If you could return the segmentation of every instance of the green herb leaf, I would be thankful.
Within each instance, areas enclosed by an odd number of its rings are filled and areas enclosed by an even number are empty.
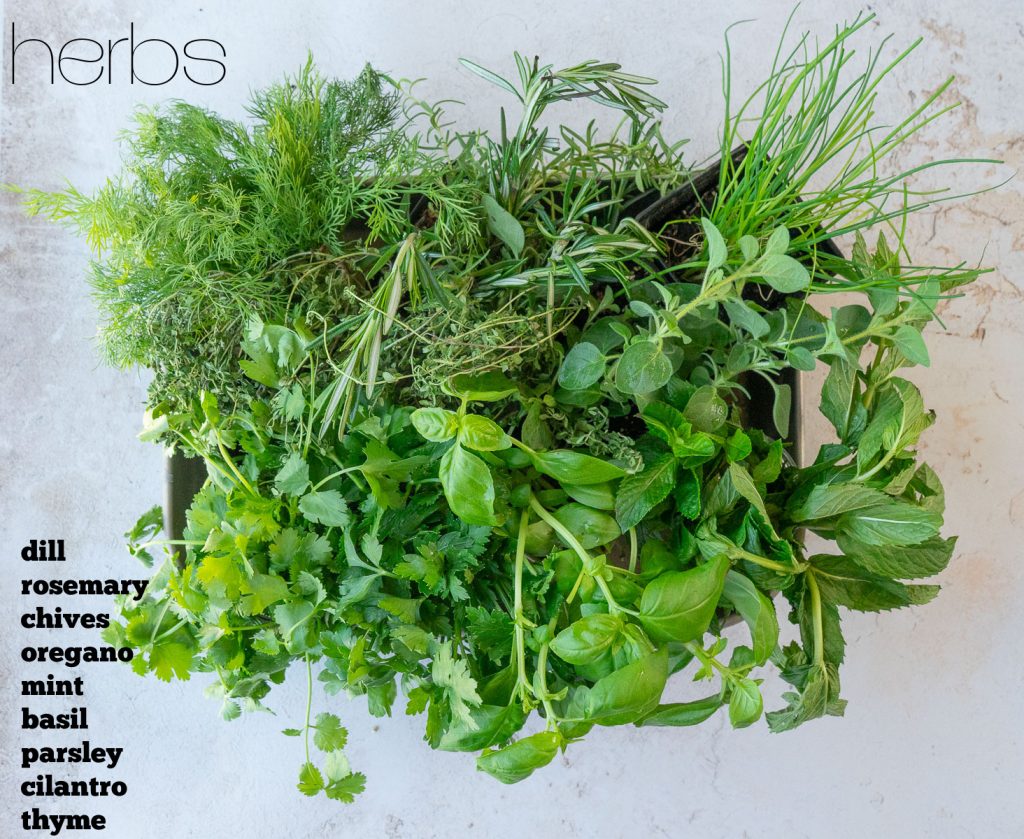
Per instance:
[[[451,439],[455,436],[459,429],[458,417],[454,412],[438,408],[421,408],[414,411],[411,416],[412,423],[421,436],[433,442],[443,442]]]
[[[485,462],[456,443],[443,455],[439,469],[439,476],[447,500],[453,512],[467,524],[482,525],[491,525],[496,522],[494,510],[495,494],[493,478],[489,468]]]
[[[672,454],[664,454],[657,458],[641,472],[624,477],[620,483],[615,502],[615,514],[621,529],[625,531],[637,525],[649,512],[669,495],[675,484],[676,460]]]
[[[528,777],[537,769],[549,764],[555,756],[563,740],[558,732],[542,731],[519,740],[499,750],[486,749],[477,759],[477,768],[506,784],[516,783]]]
[[[499,425],[487,417],[475,415],[468,415],[463,417],[459,433],[459,442],[468,448],[478,451],[495,451],[507,449],[512,445],[510,439]]]
[[[653,392],[664,386],[672,376],[672,364],[655,341],[644,340],[629,345],[620,358],[616,367],[615,386],[624,393],[639,395]]]
[[[342,494],[336,490],[322,490],[308,493],[299,500],[299,509],[306,518],[313,522],[334,527],[347,527],[350,521],[350,515]]]
[[[664,573],[647,585],[641,598],[639,620],[652,638],[659,641],[687,642],[700,638],[707,629],[722,594],[730,562],[725,556],[720,555],[702,565],[686,571]]]
[[[531,460],[538,471],[563,483],[586,485],[602,483],[625,476],[624,470],[612,463],[584,454],[567,450],[555,450],[553,451],[531,453]]]
[[[605,357],[595,345],[585,342],[581,342],[572,347],[563,362],[559,371],[558,380],[560,385],[570,390],[582,390],[588,388],[598,382],[605,373]]]

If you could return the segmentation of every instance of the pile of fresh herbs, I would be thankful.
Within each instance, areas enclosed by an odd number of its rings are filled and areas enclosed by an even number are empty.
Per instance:
[[[771,664],[792,688],[766,722],[776,732],[845,709],[838,682],[845,649],[839,610],[878,611],[928,602],[938,587],[906,582],[936,575],[949,561],[956,539],[942,538],[943,488],[914,448],[934,418],[901,369],[929,363],[922,333],[940,300],[981,272],[913,264],[903,243],[908,217],[937,199],[912,190],[913,171],[889,172],[890,154],[939,115],[942,85],[892,128],[873,122],[875,97],[909,49],[886,61],[875,51],[857,71],[850,42],[871,18],[863,16],[821,45],[805,36],[777,53],[767,78],[740,107],[731,100],[728,52],[720,167],[713,188],[695,196],[680,142],[664,138],[649,80],[593,60],[560,70],[517,56],[513,81],[469,62],[464,67],[504,90],[516,107],[496,135],[451,130],[440,107],[369,68],[352,82],[325,81],[312,69],[254,96],[244,124],[181,102],[143,114],[126,139],[125,170],[94,195],[31,193],[30,208],[81,227],[98,254],[91,270],[105,349],[112,362],[154,370],[143,437],[204,459],[210,476],[192,503],[182,540],[158,540],[159,509],[145,515],[130,535],[132,552],[148,563],[165,547],[143,601],[120,600],[106,641],[135,649],[134,669],[167,680],[209,673],[225,719],[261,709],[272,686],[300,670],[311,700],[290,734],[305,742],[299,790],[349,802],[365,785],[343,755],[347,734],[334,710],[311,714],[314,676],[325,694],[365,695],[372,715],[422,714],[432,748],[479,752],[476,766],[506,784],[524,779],[597,725],[685,726],[724,712],[738,729],[761,719],[763,670]],[[797,465],[787,440],[792,398],[785,371],[811,371],[828,365],[819,405],[836,433],[808,465]],[[547,127],[550,107],[578,97],[621,112],[619,129]],[[709,685],[695,701],[662,701],[675,673]],[[798,640],[781,644],[774,595],[787,602]],[[838,552],[808,554],[807,533],[835,542]],[[829,305],[835,292],[855,293],[857,302]],[[837,235],[853,245],[847,256],[828,244]]]

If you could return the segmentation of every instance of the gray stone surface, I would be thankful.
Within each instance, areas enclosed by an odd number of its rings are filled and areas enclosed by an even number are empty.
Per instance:
[[[599,730],[552,767],[518,786],[504,787],[475,772],[468,757],[431,752],[421,740],[421,719],[372,720],[361,703],[330,699],[350,726],[352,762],[369,775],[369,791],[353,806],[302,798],[293,787],[301,749],[277,731],[301,715],[304,687],[294,675],[272,698],[277,713],[224,724],[203,694],[204,676],[169,686],[111,667],[84,668],[93,742],[127,747],[115,776],[130,783],[128,797],[100,802],[23,799],[16,785],[30,775],[17,768],[19,649],[48,635],[19,629],[16,615],[33,601],[15,595],[24,570],[16,549],[34,536],[66,538],[71,559],[64,574],[131,576],[136,570],[119,539],[136,514],[161,498],[161,453],[135,440],[144,395],[145,375],[108,370],[93,350],[94,316],[83,275],[87,249],[70,233],[22,216],[10,194],[0,197],[2,264],[0,299],[0,542],[6,573],[0,576],[0,695],[2,743],[0,835],[15,836],[17,815],[35,802],[45,810],[106,812],[110,837],[510,837],[1007,837],[1023,835],[1021,737],[1024,687],[1016,660],[1024,627],[1024,581],[1019,546],[1024,527],[1024,374],[1020,365],[1024,319],[1024,190],[1016,179],[997,191],[944,207],[915,220],[909,238],[918,261],[983,261],[995,270],[942,310],[943,324],[930,330],[934,366],[915,375],[939,418],[921,448],[948,486],[948,531],[962,536],[938,600],[924,609],[846,618],[848,714],[774,737],[762,726],[734,733],[719,720],[692,730]],[[332,74],[353,75],[366,60],[400,75],[429,77],[422,93],[470,102],[453,110],[462,125],[494,126],[498,96],[457,65],[459,55],[507,68],[514,48],[560,63],[596,56],[661,79],[671,132],[693,137],[693,160],[711,152],[720,120],[718,55],[725,26],[739,18],[758,18],[734,31],[735,76],[740,90],[761,77],[791,3],[603,3],[307,2],[125,3],[6,1],[2,23],[61,42],[76,36],[119,38],[133,19],[139,30],[180,43],[191,37],[218,37],[228,48],[229,77],[209,90],[177,82],[162,88],[130,87],[125,80],[86,88],[3,81],[1,182],[91,188],[117,165],[116,137],[136,102],[182,96],[237,115],[244,93],[300,66],[308,48]],[[922,34],[926,41],[881,95],[879,111],[893,116],[909,108],[951,72],[957,79],[942,101],[962,105],[903,152],[903,163],[943,155],[1001,157],[1008,165],[961,168],[950,174],[951,187],[964,192],[1005,177],[1024,165],[1024,77],[1021,73],[1024,9],[1011,1],[874,3],[873,39],[893,30],[900,44]],[[803,5],[796,22],[824,34],[855,2]],[[782,686],[770,680],[767,692],[775,700]],[[37,741],[71,742],[67,734]]]

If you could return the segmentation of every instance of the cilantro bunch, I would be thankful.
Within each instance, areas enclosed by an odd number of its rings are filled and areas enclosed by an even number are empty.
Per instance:
[[[522,780],[599,726],[693,726],[721,712],[738,729],[765,719],[774,732],[844,710],[838,675],[845,653],[840,610],[879,611],[927,603],[939,589],[922,583],[949,563],[956,538],[942,538],[943,487],[915,449],[934,417],[902,370],[930,363],[922,333],[941,302],[981,271],[911,263],[902,236],[911,215],[932,200],[914,194],[910,172],[881,176],[887,156],[936,116],[933,96],[891,130],[872,123],[875,89],[894,68],[872,56],[855,78],[848,44],[871,19],[862,16],[821,47],[804,38],[777,57],[752,119],[753,99],[726,114],[721,158],[706,190],[681,161],[682,144],[664,139],[649,80],[593,60],[561,70],[516,56],[516,81],[466,61],[467,68],[510,94],[521,114],[496,135],[450,131],[436,107],[370,68],[353,83],[324,82],[313,70],[255,97],[253,129],[183,105],[145,120],[127,171],[96,196],[35,194],[33,207],[86,227],[103,254],[94,269],[108,346],[158,371],[142,436],[204,459],[209,477],[192,502],[184,534],[158,539],[160,510],[148,512],[129,535],[132,553],[156,567],[143,600],[120,599],[106,641],[135,649],[134,669],[167,680],[205,673],[226,720],[261,708],[286,675],[306,679],[308,702],[286,734],[303,742],[298,790],[350,802],[366,782],[348,763],[338,695],[365,697],[372,715],[421,714],[430,747],[477,753],[477,767],[505,784]],[[835,433],[809,464],[800,464],[791,445],[794,373],[829,367],[818,402]],[[618,130],[546,128],[546,109],[579,96],[622,113]],[[761,687],[771,667],[790,685],[783,707],[764,713]],[[695,697],[676,698],[675,674],[704,685]],[[796,640],[784,644],[776,614],[785,603]],[[846,256],[828,242],[842,233],[853,243]],[[810,554],[808,532],[834,546]],[[836,291],[858,301],[829,306]]]

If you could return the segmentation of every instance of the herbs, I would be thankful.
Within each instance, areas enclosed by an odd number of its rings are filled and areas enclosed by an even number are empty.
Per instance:
[[[881,611],[926,603],[938,587],[913,582],[943,570],[956,542],[940,536],[944,496],[937,476],[917,458],[916,445],[933,420],[918,390],[899,372],[930,360],[921,334],[942,297],[980,272],[909,264],[901,234],[917,204],[895,208],[911,186],[877,175],[873,164],[931,118],[928,103],[857,158],[856,140],[870,136],[874,90],[891,68],[872,56],[864,73],[840,85],[862,18],[816,52],[781,52],[764,87],[765,115],[750,121],[749,103],[727,117],[720,166],[691,179],[675,144],[662,138],[648,80],[593,61],[560,70],[516,56],[517,84],[472,63],[469,69],[511,94],[522,110],[496,137],[448,131],[438,109],[369,69],[353,84],[323,83],[308,67],[297,82],[256,96],[254,132],[181,105],[160,133],[160,175],[110,186],[96,199],[36,196],[36,206],[92,226],[109,214],[95,234],[111,251],[98,272],[125,271],[123,297],[98,293],[111,344],[158,370],[144,435],[205,459],[209,478],[189,509],[183,563],[168,553],[140,602],[121,600],[106,640],[136,649],[135,670],[169,680],[209,672],[225,718],[261,709],[273,686],[301,669],[309,697],[301,724],[284,732],[303,741],[298,790],[349,802],[365,782],[347,763],[341,719],[312,694],[365,696],[372,715],[424,715],[425,740],[436,749],[479,752],[477,768],[508,784],[524,779],[599,725],[693,725],[724,712],[735,729],[765,719],[774,732],[843,711],[838,675],[845,656],[840,610]],[[788,452],[793,375],[828,365],[819,405],[836,434],[806,466]],[[610,138],[568,127],[544,128],[546,109],[579,96],[622,112],[625,121]],[[693,701],[662,703],[668,679],[682,671],[708,686]],[[764,713],[761,685],[771,664],[792,688],[783,707]],[[132,553],[151,562],[156,520],[151,510],[130,533]],[[800,641],[782,644],[774,597],[785,600]],[[145,262],[174,225],[187,233],[164,262]],[[850,162],[818,193],[810,180],[839,153]],[[806,531],[834,542],[838,553],[807,554]],[[814,305],[836,289],[863,293],[841,307]],[[825,243],[833,232],[855,233],[848,258]],[[208,341],[220,342],[204,373],[193,368]],[[195,215],[213,214],[221,225],[189,233]],[[228,188],[238,200],[234,222],[221,214]],[[741,116],[753,133],[734,155]],[[535,712],[543,729],[519,735]],[[881,225],[872,249],[861,232]]]

